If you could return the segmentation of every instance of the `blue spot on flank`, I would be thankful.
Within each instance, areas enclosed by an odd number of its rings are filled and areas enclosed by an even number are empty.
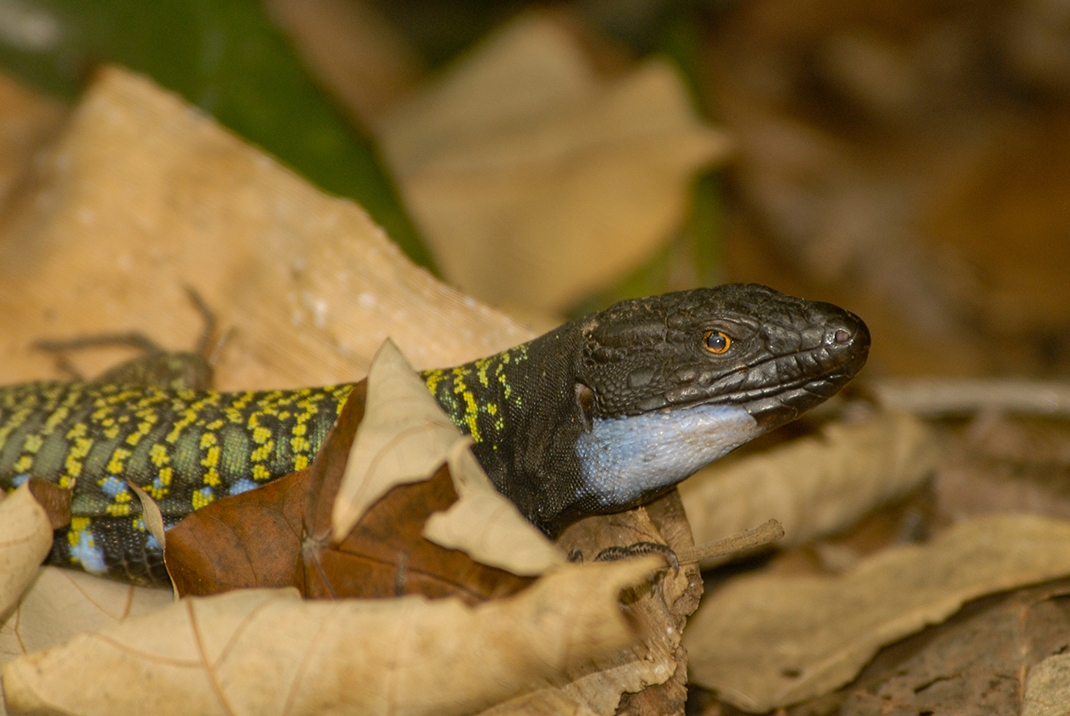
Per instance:
[[[153,535],[149,534],[146,540],[145,545],[146,550],[155,551],[162,551],[161,545]]]
[[[213,488],[206,486],[197,491],[197,493],[206,499],[211,499],[214,494]]]
[[[242,478],[236,482],[230,487],[229,494],[232,495],[237,495],[256,488],[257,484],[252,480],[248,478]]]
[[[83,530],[78,533],[79,544],[71,548],[71,556],[77,563],[81,564],[85,571],[94,574],[102,574],[107,571],[102,550],[95,546],[93,535],[87,530]]]
[[[27,481],[31,476],[27,473],[23,473],[13,477],[11,481],[12,486],[16,487],[20,486]]]
[[[100,486],[103,492],[109,497],[114,499],[118,495],[127,492],[128,488],[126,482],[113,476],[109,476],[100,482]]]

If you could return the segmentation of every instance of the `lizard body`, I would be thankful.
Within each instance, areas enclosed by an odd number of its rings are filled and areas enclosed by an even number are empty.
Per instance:
[[[535,524],[552,536],[584,515],[619,511],[649,501],[712,460],[831,396],[863,367],[870,339],[862,320],[835,306],[788,297],[762,286],[733,284],[622,302],[606,310],[566,324],[521,346],[458,367],[424,371],[420,376],[456,425],[474,440],[473,451],[496,486]],[[139,502],[125,481],[139,485],[159,503],[168,527],[208,502],[241,492],[309,465],[354,385],[350,384],[295,390],[222,392],[106,382],[38,382],[0,388],[0,487],[9,490],[34,476],[74,487],[71,526],[59,529],[49,562],[140,583],[167,583],[160,548],[144,529]]]

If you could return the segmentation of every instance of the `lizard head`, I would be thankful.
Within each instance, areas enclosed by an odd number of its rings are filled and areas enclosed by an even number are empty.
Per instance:
[[[582,479],[581,504],[591,511],[612,511],[647,501],[712,461],[762,433],[783,424],[835,394],[865,363],[871,338],[860,318],[834,305],[793,298],[757,284],[734,284],[621,302],[583,321],[574,368],[575,409],[585,429],[574,441]]]
[[[869,331],[860,318],[832,304],[791,297],[759,284],[731,284],[621,302],[591,317],[584,328],[583,345],[576,370],[578,398],[589,420],[636,416],[654,411],[705,405],[732,405],[742,407],[766,430],[788,422],[836,393],[859,372],[866,360],[870,343]]]

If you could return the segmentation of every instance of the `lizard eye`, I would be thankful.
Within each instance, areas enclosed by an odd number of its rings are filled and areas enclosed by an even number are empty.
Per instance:
[[[732,342],[730,337],[722,331],[706,331],[704,338],[706,348],[709,352],[720,355],[726,353],[729,349]]]

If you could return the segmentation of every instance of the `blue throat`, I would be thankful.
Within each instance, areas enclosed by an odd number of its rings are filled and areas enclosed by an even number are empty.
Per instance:
[[[655,411],[636,416],[593,420],[592,429],[578,437],[576,448],[584,480],[584,491],[606,505],[633,503],[656,491],[673,485],[761,433],[761,428],[744,408],[733,405],[699,405],[689,408]]]

